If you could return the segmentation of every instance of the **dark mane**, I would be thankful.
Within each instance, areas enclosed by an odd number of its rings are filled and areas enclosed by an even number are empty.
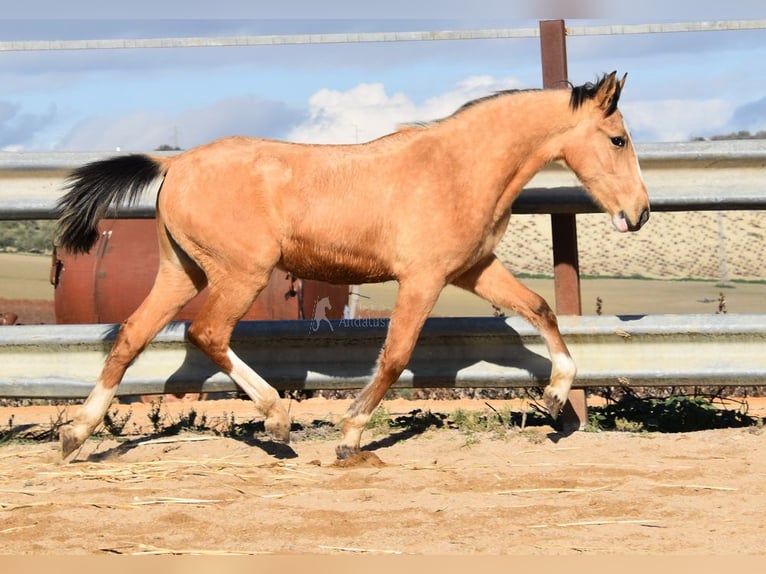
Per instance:
[[[603,75],[595,84],[589,82],[579,86],[571,86],[572,92],[570,98],[570,106],[572,110],[576,110],[582,105],[585,100],[593,99],[598,91],[603,85],[607,79],[607,75]],[[607,109],[605,115],[607,117],[613,114],[617,109],[621,88],[619,83],[617,83],[614,95],[610,101]]]
[[[496,98],[508,95],[539,90],[529,89],[509,89],[494,92],[494,93],[468,101],[459,108],[449,117],[454,116],[465,110],[473,107],[477,105]]]
[[[418,121],[405,123],[399,126],[398,131],[405,129],[420,128],[426,128],[436,125],[452,118],[467,110],[487,101],[495,99],[502,96],[511,95],[518,93],[534,91],[540,91],[535,89],[509,89],[494,92],[494,93],[471,100],[463,104],[453,113],[445,117],[429,121]]]
[[[438,124],[450,119],[475,106],[500,97],[521,93],[539,91],[539,89],[509,89],[495,92],[466,102],[450,115],[436,120],[408,122],[399,126],[398,131],[416,128],[427,128]],[[580,86],[575,86],[568,82],[565,83],[571,88],[570,107],[576,111],[586,100],[594,98],[598,91],[606,81],[608,76],[604,74],[595,84],[590,82],[584,84]],[[621,89],[618,83],[613,97],[606,112],[606,117],[616,112]]]
[[[570,106],[573,110],[577,110],[581,106],[585,100],[593,99],[603,85],[607,81],[608,75],[604,74],[599,78],[595,84],[590,82],[584,84],[580,86],[575,86],[568,82],[565,83],[569,85],[572,91],[570,98]],[[465,110],[487,101],[499,97],[518,93],[534,91],[540,91],[533,89],[509,89],[495,92],[489,95],[478,98],[467,102],[455,111],[450,117],[454,116]],[[612,114],[616,111],[621,91],[621,86],[617,82],[614,95],[610,101],[605,115],[608,116]]]

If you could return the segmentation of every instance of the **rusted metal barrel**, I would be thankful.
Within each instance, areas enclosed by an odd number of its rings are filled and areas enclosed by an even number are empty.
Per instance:
[[[151,289],[159,264],[159,256],[155,219],[107,219],[99,223],[99,240],[87,255],[74,255],[59,248],[54,255],[50,279],[55,286],[54,295],[56,322],[62,324],[118,323],[123,321],[135,310]],[[348,286],[305,280],[274,270],[269,283],[243,318],[245,320],[270,320],[311,319],[319,301],[326,297],[330,304],[325,316],[331,319],[342,319],[344,307],[348,304]],[[181,321],[192,321],[208,294],[206,288],[182,309],[174,319]]]
[[[51,282],[54,286],[54,303],[56,322],[62,324],[121,323],[137,308],[150,291],[159,266],[159,253],[155,219],[108,219],[100,221],[98,242],[87,255],[75,255],[59,248],[54,252],[51,271]],[[268,284],[245,315],[242,320],[278,320],[313,319],[315,310],[319,308],[323,314],[318,318],[341,319],[350,294],[348,285],[338,285],[296,278],[282,271],[274,270]],[[192,321],[207,297],[205,288],[173,318],[177,321]],[[168,400],[184,397],[165,395]],[[201,398],[196,394],[187,398]],[[152,398],[142,397],[146,402]]]

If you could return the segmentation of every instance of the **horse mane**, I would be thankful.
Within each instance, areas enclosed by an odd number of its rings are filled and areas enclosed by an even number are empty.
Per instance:
[[[457,115],[466,110],[490,100],[509,95],[528,92],[541,91],[538,89],[508,89],[506,90],[501,90],[469,101],[465,103],[453,113],[450,117]]]
[[[574,86],[570,84],[571,89],[570,104],[571,110],[576,110],[582,105],[585,100],[593,99],[607,79],[607,75],[603,75],[595,84],[590,82],[584,84],[580,86]],[[614,94],[605,113],[606,118],[616,112],[621,90],[621,85],[617,82]]]
[[[397,126],[397,132],[428,128],[449,120],[465,111],[488,101],[502,97],[521,93],[542,91],[539,89],[509,89],[497,91],[469,101],[460,106],[457,110],[448,116],[430,121],[416,121],[404,123]],[[594,98],[607,79],[607,75],[603,75],[596,83],[588,82],[579,86],[575,86],[567,81],[566,85],[571,88],[570,106],[573,111],[581,107],[584,101]],[[605,114],[608,117],[616,111],[621,89],[619,82],[616,87],[614,96],[611,100]]]
[[[467,110],[487,101],[495,99],[504,96],[523,92],[540,91],[536,89],[508,89],[495,92],[469,101],[463,104],[455,111],[451,114],[442,118],[428,121],[418,121],[408,122],[398,125],[396,131],[398,132],[421,128],[428,128],[446,121],[458,115]]]

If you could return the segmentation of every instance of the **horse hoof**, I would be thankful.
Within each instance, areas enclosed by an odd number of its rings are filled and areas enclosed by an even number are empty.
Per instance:
[[[75,429],[72,425],[65,425],[59,430],[62,460],[65,461],[77,450],[81,447],[87,437],[83,438],[79,436]]]
[[[290,424],[279,420],[267,419],[265,422],[265,429],[272,441],[283,444],[290,444]]]
[[[550,416],[555,420],[560,413],[564,405],[564,400],[556,394],[554,390],[549,387],[545,389],[543,397],[544,402],[549,411]]]
[[[355,456],[359,454],[360,450],[359,448],[354,448],[347,445],[338,445],[336,448],[336,456],[339,461],[345,460]]]

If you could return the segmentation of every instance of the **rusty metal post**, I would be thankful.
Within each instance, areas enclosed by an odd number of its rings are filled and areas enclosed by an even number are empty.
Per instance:
[[[576,221],[575,214],[551,214],[553,250],[555,305],[557,314],[578,315],[582,313]],[[566,28],[563,20],[540,21],[541,54],[543,83],[543,88],[566,88],[568,79],[566,45]],[[587,404],[584,390],[572,390],[569,395],[569,399],[561,414],[564,432],[569,432],[582,429],[587,422]]]

